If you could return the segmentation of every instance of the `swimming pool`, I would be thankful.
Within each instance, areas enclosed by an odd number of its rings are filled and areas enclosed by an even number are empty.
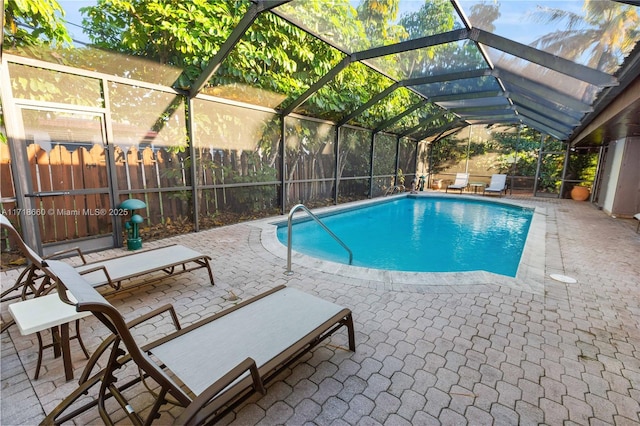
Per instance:
[[[436,197],[408,196],[359,208],[342,210],[321,216],[321,221],[353,251],[353,265],[383,270],[419,272],[461,272],[483,270],[512,277],[516,276],[533,214],[532,209],[475,199],[463,199],[455,197]],[[293,223],[292,250],[314,257],[348,265],[348,253],[314,221],[303,218]],[[277,235],[279,241],[286,246],[287,242],[287,226],[286,222],[278,224]]]

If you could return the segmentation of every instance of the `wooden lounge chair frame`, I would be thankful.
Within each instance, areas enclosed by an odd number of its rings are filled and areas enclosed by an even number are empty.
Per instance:
[[[172,305],[165,305],[133,321],[127,323],[117,309],[108,302],[74,269],[64,262],[50,261],[47,271],[56,281],[60,298],[67,303],[67,290],[77,299],[76,307],[78,311],[91,311],[113,334],[104,341],[93,354],[80,379],[80,386],[49,414],[42,424],[61,424],[97,405],[101,417],[105,424],[113,424],[104,403],[108,398],[114,397],[126,413],[130,422],[137,425],[150,424],[158,417],[160,407],[171,399],[175,404],[186,408],[174,423],[182,425],[209,424],[223,416],[256,391],[264,393],[264,384],[311,349],[343,327],[347,327],[349,350],[356,351],[352,316],[350,310],[289,287],[280,286],[186,327],[182,329]],[[129,329],[159,315],[170,315],[176,331],[153,342],[139,347]],[[151,378],[160,388],[153,393],[156,400],[144,420],[125,398],[122,391]],[[140,376],[118,385],[115,373],[131,361],[140,369]],[[78,408],[73,409],[74,403],[96,385],[100,386],[98,396]],[[109,353],[106,368],[90,376],[100,356]],[[194,357],[207,360],[199,363],[190,362]],[[266,353],[258,352],[268,346]],[[234,352],[234,342],[239,349]]]
[[[469,174],[467,173],[457,173],[456,176],[455,180],[453,184],[447,186],[445,192],[448,192],[449,189],[453,189],[460,190],[460,194],[468,186]]]
[[[10,235],[20,251],[25,255],[29,262],[29,266],[23,270],[13,286],[0,294],[0,300],[4,301],[19,297],[24,299],[30,294],[38,295],[46,291],[49,281],[48,276],[42,271],[48,260],[74,254],[78,256],[83,263],[75,268],[95,287],[108,285],[110,289],[102,294],[107,294],[119,291],[122,287],[123,281],[130,280],[158,272],[163,272],[167,275],[157,273],[155,279],[148,279],[128,285],[127,289],[141,285],[146,285],[166,276],[187,272],[206,267],[212,285],[214,285],[214,277],[209,263],[211,258],[196,251],[180,245],[173,245],[152,249],[88,263],[79,247],[58,252],[46,257],[42,257],[28,246],[17,231],[6,217],[0,214],[0,229],[5,229]],[[11,297],[10,294],[21,289],[21,294]]]

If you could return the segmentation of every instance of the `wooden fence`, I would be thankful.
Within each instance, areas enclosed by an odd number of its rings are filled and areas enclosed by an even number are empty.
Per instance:
[[[129,197],[140,199],[147,204],[146,211],[137,212],[145,218],[144,227],[154,227],[178,219],[185,223],[193,223],[193,183],[198,190],[200,218],[211,217],[222,211],[251,217],[278,213],[281,204],[280,195],[282,178],[279,174],[279,161],[256,150],[239,150],[199,148],[196,155],[196,183],[192,182],[189,151],[179,152],[161,147],[114,146],[111,150],[99,145],[70,143],[49,145],[32,143],[27,146],[28,165],[33,187],[29,192],[72,192],[68,195],[33,198],[43,243],[61,242],[79,238],[109,235],[113,232],[112,213],[118,213],[117,206]],[[315,203],[332,199],[335,185],[333,155],[313,154],[289,151],[290,163],[285,181],[287,204],[300,202]],[[0,174],[3,199],[15,197],[11,171],[11,162],[7,145],[0,145]],[[2,207],[10,212],[18,206],[3,201]],[[365,196],[367,191],[360,187],[356,191],[359,196]],[[19,226],[17,217],[9,215],[10,221]],[[111,205],[112,194],[117,194],[115,205]],[[126,221],[128,217],[116,217],[115,220]]]
[[[3,202],[3,208],[12,222],[18,224],[17,215],[12,213],[35,215],[40,225],[41,239],[45,243],[110,234],[113,230],[112,215],[121,216],[116,206],[110,204],[109,172],[107,159],[108,151],[101,146],[94,145],[88,149],[84,146],[55,144],[48,152],[37,144],[31,144],[26,147],[32,183],[32,192],[65,192],[82,191],[82,195],[75,193],[68,195],[34,198],[34,208],[27,211],[16,209],[16,203]],[[147,205],[146,212],[139,212],[146,218],[149,225],[163,222],[167,218],[175,218],[189,211],[188,203],[184,201],[184,194],[179,191],[163,192],[164,188],[184,188],[190,174],[184,165],[184,160],[178,154],[148,147],[141,150],[132,147],[125,152],[119,147],[115,147],[113,160],[116,185],[121,194],[120,203],[131,196],[143,200]],[[3,200],[15,197],[11,170],[12,166],[7,146],[3,144],[1,152],[0,173]],[[126,217],[119,217],[115,220],[126,220]]]

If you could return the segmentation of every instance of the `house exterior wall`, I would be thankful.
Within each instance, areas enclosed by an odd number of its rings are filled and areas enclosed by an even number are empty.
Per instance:
[[[619,173],[624,149],[625,139],[621,139],[611,142],[608,146],[608,154],[606,163],[604,167],[604,171],[602,187],[604,190],[602,196],[602,201],[601,208],[608,214],[612,214],[614,199],[615,201],[615,192],[618,181]]]
[[[602,202],[600,206],[607,214],[623,217],[631,217],[636,213],[640,212],[640,137],[617,140],[609,144],[607,160],[604,166]]]
[[[640,138],[636,137],[634,138],[627,138],[625,142],[624,151],[621,162],[616,194],[613,204],[612,213],[621,217],[631,217],[640,211]]]

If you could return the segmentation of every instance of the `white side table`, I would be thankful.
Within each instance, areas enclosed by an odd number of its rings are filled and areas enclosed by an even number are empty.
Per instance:
[[[69,305],[61,301],[58,294],[54,293],[14,303],[8,306],[9,311],[22,335],[37,333],[39,348],[38,359],[34,379],[38,379],[42,358],[43,350],[53,346],[56,359],[62,353],[66,380],[73,380],[73,368],[71,360],[69,343],[71,339],[77,339],[86,357],[90,358],[81,338],[79,330],[79,319],[92,314],[88,312],[77,312],[75,306]],[[53,342],[44,346],[40,332],[49,328],[51,329]],[[76,334],[72,337],[69,333],[69,324],[72,320],[76,322]],[[60,327],[60,331],[58,335],[58,327]]]
[[[473,182],[469,184],[470,188],[473,188],[474,194],[477,194],[478,190],[485,187],[485,184],[481,182]]]

